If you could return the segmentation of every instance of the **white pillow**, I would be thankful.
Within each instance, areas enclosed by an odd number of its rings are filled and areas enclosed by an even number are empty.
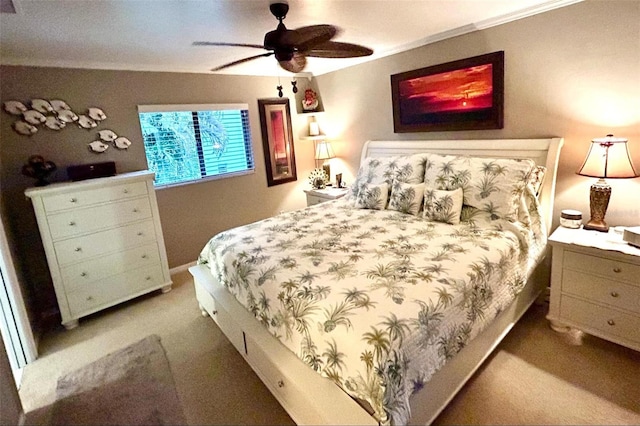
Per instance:
[[[377,185],[372,185],[366,184],[362,186],[355,201],[355,208],[385,210],[388,198],[389,186],[385,183]]]
[[[389,202],[388,209],[397,211],[408,214],[417,215],[420,210],[422,201],[424,194],[424,183],[412,184],[394,181]]]
[[[394,181],[416,184],[423,182],[424,172],[425,154],[415,154],[408,156],[378,157],[370,157],[365,159],[361,165],[354,181],[347,195],[347,199],[355,199],[361,189],[365,185],[387,183],[389,189]]]
[[[426,186],[424,193],[424,211],[423,215],[425,219],[434,221],[443,222],[455,225],[460,223],[460,219],[463,202],[463,191],[461,187],[451,191],[434,189]]]

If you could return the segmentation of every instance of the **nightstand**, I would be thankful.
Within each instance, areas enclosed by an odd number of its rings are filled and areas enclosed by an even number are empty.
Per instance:
[[[347,188],[337,188],[329,187],[325,189],[315,189],[303,190],[306,194],[307,200],[307,206],[312,206],[324,202],[340,198],[347,194]]]
[[[640,350],[640,249],[625,243],[620,236],[612,231],[606,233],[581,229],[573,229],[558,227],[548,239],[553,249],[552,258],[551,292],[549,313],[547,317],[553,329],[560,332],[574,328],[636,350]]]

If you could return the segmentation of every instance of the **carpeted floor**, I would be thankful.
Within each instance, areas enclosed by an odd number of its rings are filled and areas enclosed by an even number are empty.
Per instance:
[[[174,276],[174,290],[166,294],[151,294],[81,320],[78,329],[67,331],[61,327],[44,336],[40,343],[40,358],[25,368],[20,394],[27,416],[27,424],[49,424],[59,378],[112,352],[130,345],[151,334],[160,335],[174,379],[176,390],[188,424],[292,424],[291,420],[211,320],[200,316],[189,273],[184,272]],[[545,318],[546,306],[533,306],[492,355],[438,418],[435,424],[640,424],[640,353],[591,336],[560,335],[550,329]]]

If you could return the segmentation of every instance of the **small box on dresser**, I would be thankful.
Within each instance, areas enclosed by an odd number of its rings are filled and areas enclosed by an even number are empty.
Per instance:
[[[640,249],[627,244],[614,232],[605,233],[581,229],[572,229],[560,227],[548,238],[552,248],[551,297],[548,318],[554,331],[564,331],[574,328],[636,350],[640,350]]]
[[[169,291],[172,286],[153,182],[154,173],[147,171],[120,174],[112,177],[53,184],[48,186],[27,189],[24,194],[31,199],[36,216],[62,319],[62,324],[68,329],[77,327],[79,318],[155,290]]]

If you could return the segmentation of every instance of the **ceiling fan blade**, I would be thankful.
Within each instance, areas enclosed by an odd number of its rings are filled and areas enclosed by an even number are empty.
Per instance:
[[[297,73],[303,71],[306,65],[306,57],[302,54],[296,52],[293,55],[292,59],[287,61],[283,60],[279,61],[279,65],[284,69],[288,71],[293,73]]]
[[[274,52],[269,52],[258,55],[256,55],[235,61],[219,66],[215,68],[211,69],[211,71],[217,71],[246,62],[262,57],[266,57],[270,56],[274,54]]]
[[[244,47],[259,48],[263,50],[264,46],[256,44],[235,43],[215,42],[200,41],[196,41],[191,44],[194,46],[225,46],[240,47]]]
[[[303,52],[306,56],[325,58],[345,58],[367,56],[373,54],[373,50],[363,46],[349,43],[328,41],[314,46],[310,49]]]
[[[329,41],[332,38],[338,33],[338,29],[334,25],[315,25],[298,28],[294,30],[289,30],[281,36],[280,42],[284,45],[296,47],[299,50],[307,50],[315,45]]]

